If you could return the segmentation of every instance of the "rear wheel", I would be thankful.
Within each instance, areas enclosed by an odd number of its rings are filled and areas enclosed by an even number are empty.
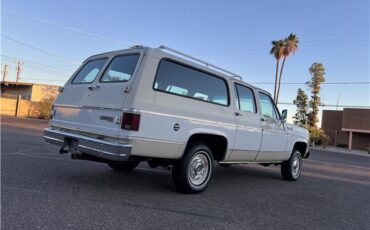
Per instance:
[[[130,172],[134,170],[138,165],[141,162],[137,161],[127,161],[125,162],[118,162],[108,163],[108,164],[113,170],[123,172]]]
[[[301,154],[298,150],[294,150],[289,160],[285,161],[281,164],[281,173],[284,180],[295,181],[299,179],[301,173],[302,167],[302,159]]]
[[[173,165],[172,174],[174,183],[177,189],[182,192],[187,193],[199,193],[205,190],[209,184],[213,169],[213,158],[211,150],[207,146],[203,144],[195,144],[187,149],[182,159],[178,161]]]

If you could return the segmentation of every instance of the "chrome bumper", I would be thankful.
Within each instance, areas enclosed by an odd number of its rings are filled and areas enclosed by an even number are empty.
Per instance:
[[[74,154],[85,154],[104,159],[108,160],[117,161],[124,161],[128,159],[131,153],[132,145],[126,144],[110,141],[102,140],[68,132],[46,128],[44,131],[44,138],[46,142],[56,145],[60,146],[70,152]]]

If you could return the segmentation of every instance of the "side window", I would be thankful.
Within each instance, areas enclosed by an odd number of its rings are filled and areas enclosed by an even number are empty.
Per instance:
[[[256,112],[256,108],[254,95],[251,89],[247,87],[237,84],[235,84],[236,91],[237,97],[236,104],[237,102],[237,107],[242,111],[251,112],[255,113]]]
[[[174,94],[222,105],[229,105],[229,100],[227,86],[226,82],[222,79],[210,74],[179,64],[169,60],[162,60],[159,65],[155,82],[153,87],[155,91],[160,91]]]
[[[138,54],[133,54],[129,55],[126,55],[118,56],[113,59],[109,65],[102,78],[101,77],[101,82],[119,82],[128,81],[131,77],[134,71],[140,55]]]
[[[99,59],[88,61],[77,74],[74,78],[72,82],[72,83],[77,84],[85,83],[89,83],[93,82],[103,66],[107,60],[107,58],[102,58],[104,59]]]
[[[263,93],[259,93],[259,98],[261,110],[262,115],[266,117],[270,117],[275,119],[279,119],[279,116],[277,111],[276,110],[274,103],[271,98],[271,97]]]

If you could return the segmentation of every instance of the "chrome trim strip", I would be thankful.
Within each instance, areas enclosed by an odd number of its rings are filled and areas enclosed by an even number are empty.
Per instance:
[[[275,161],[271,162],[265,161],[221,161],[217,163],[226,164],[241,164],[256,163],[269,163],[273,164],[277,163],[281,163],[283,161]]]
[[[113,138],[118,138],[117,134],[116,136],[105,134],[95,132],[91,131],[86,131],[75,128],[65,126],[57,125],[52,123],[49,125],[53,128],[56,128],[68,130],[84,133],[89,134],[100,136],[103,136]],[[64,122],[61,120],[57,120],[56,119],[53,121],[61,122],[59,121]],[[70,123],[74,124],[78,124],[76,123],[74,123],[70,122]]]
[[[100,158],[117,161],[123,161],[128,159],[131,153],[132,148],[132,144],[127,144],[121,143],[114,141],[108,141],[90,137],[73,133],[63,131],[59,130],[54,130],[47,127],[44,131],[44,138],[46,142],[63,147],[63,148],[67,147],[68,150],[75,154],[85,154],[94,156]],[[66,141],[66,138],[74,139],[78,141],[77,144],[78,144],[77,149],[69,149],[69,141]]]
[[[71,108],[81,108],[77,105],[73,105],[61,104],[54,104],[54,108],[60,107]]]
[[[174,144],[185,144],[185,142],[171,141],[162,139],[148,138],[144,138],[132,136],[131,135],[130,140],[146,141],[157,142],[165,143]]]
[[[104,110],[102,109],[115,110],[122,111],[122,109],[120,108],[103,107],[93,106],[83,106],[73,105],[59,104],[55,104],[54,107],[56,108],[60,107],[67,108],[84,109],[89,109]]]
[[[96,142],[100,144],[104,144],[113,146],[122,147],[132,147],[131,145],[127,144],[123,144],[116,142],[111,142],[94,138],[89,137],[77,134],[61,131],[57,130],[45,129],[47,132],[51,132],[52,133],[61,135],[73,138],[86,140],[89,141]]]
[[[57,107],[77,108],[82,109],[80,108],[93,109],[102,109],[100,110],[106,109],[119,111],[126,112],[142,113],[154,115],[170,117],[175,118],[183,119],[200,122],[205,122],[213,124],[229,126],[233,127],[237,127],[237,125],[235,124],[216,121],[204,119],[199,119],[186,116],[175,115],[166,113],[152,112],[153,111],[144,110],[129,108],[124,108],[120,109],[116,108],[96,107],[92,106],[86,106],[78,107],[80,106],[61,105],[54,105]]]
[[[44,136],[44,138],[54,141],[55,141],[59,142],[64,143],[64,141],[59,139],[50,137],[48,136]]]
[[[145,110],[137,110],[137,111],[145,114],[149,114],[154,115],[163,116],[175,118],[184,119],[200,122],[205,122],[220,125],[224,125],[234,127],[236,127],[236,125],[231,123],[227,123],[216,121],[209,120],[203,119],[192,118],[192,117],[176,115],[165,113],[154,112]]]
[[[106,152],[108,151],[101,150],[94,148],[83,145],[79,145],[81,144],[77,145],[82,148],[94,151],[99,152],[110,155],[117,156],[121,156],[123,157],[128,155],[126,154],[117,154],[110,152]]]
[[[88,109],[101,110],[105,110],[103,109],[118,111],[122,111],[122,109],[120,108],[102,107],[94,106],[85,106],[85,105],[78,108],[83,109]]]

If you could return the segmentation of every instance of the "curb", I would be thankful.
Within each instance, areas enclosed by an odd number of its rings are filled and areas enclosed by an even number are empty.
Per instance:
[[[322,148],[324,147],[310,147],[310,149],[317,150],[319,150],[333,152],[345,154],[352,155],[362,156],[366,157],[370,157],[370,154],[363,150],[350,150],[338,148],[330,147]]]

